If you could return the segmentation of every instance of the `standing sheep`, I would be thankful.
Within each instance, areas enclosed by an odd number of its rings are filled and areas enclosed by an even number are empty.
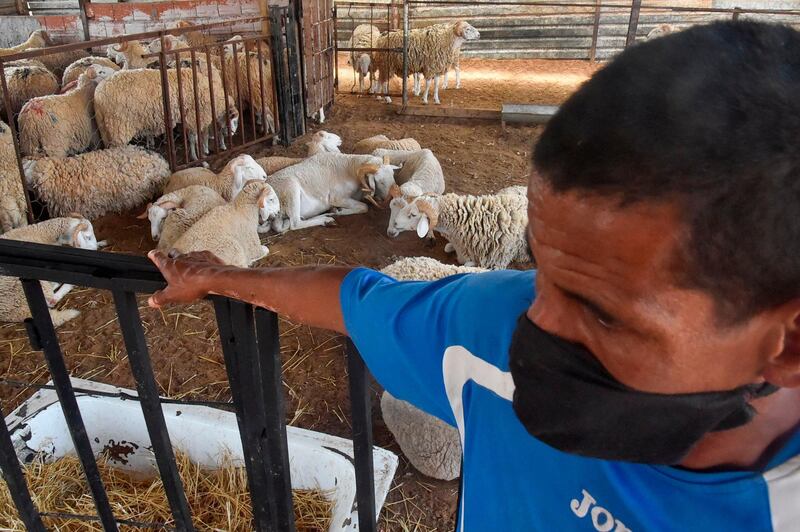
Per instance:
[[[257,230],[260,215],[266,211],[277,214],[279,207],[279,200],[273,189],[263,181],[254,180],[246,183],[242,190],[231,203],[213,208],[204,215],[187,230],[174,244],[173,249],[180,254],[198,251],[209,251],[225,263],[240,267],[246,267],[269,254],[269,249],[261,244]]]
[[[30,156],[42,154],[49,157],[63,157],[82,152],[99,145],[99,137],[94,121],[94,93],[98,83],[112,75],[115,71],[107,67],[89,67],[78,79],[75,88],[65,94],[43,96],[29,100],[23,107],[19,114],[20,148],[23,155]]]
[[[78,60],[69,65],[64,72],[61,83],[62,87],[66,87],[70,82],[75,81],[90,67],[95,66],[107,67],[113,71],[117,71],[121,68],[110,59],[96,56],[90,56]]]
[[[445,235],[449,242],[445,247],[445,252],[456,252],[459,263],[469,266],[479,266],[485,268],[503,268],[512,262],[524,262],[532,260],[527,240],[527,198],[517,194],[507,194],[476,196],[467,195],[463,196],[450,193],[440,196],[419,196],[397,213],[386,233],[393,238],[403,231],[416,230],[418,237],[423,238],[435,230]]]
[[[369,77],[371,88],[374,81],[374,76],[377,66],[372,60],[371,52],[361,51],[351,51],[349,62],[358,74],[359,78],[359,92],[363,93],[366,89],[365,84],[365,78]],[[353,48],[375,48],[380,35],[380,31],[376,26],[368,24],[361,24],[354,29],[346,47]]]
[[[91,223],[83,218],[68,217],[51,219],[37,224],[16,229],[4,234],[0,238],[53,245],[62,245],[91,250],[98,250],[98,245]],[[13,322],[21,322],[31,316],[20,280],[14,277],[0,276],[0,321]],[[56,284],[48,281],[40,281],[47,302],[54,327],[58,327],[67,321],[78,316],[80,312],[72,309],[60,310],[53,309],[73,287],[64,283],[55,291]]]
[[[380,134],[362,140],[356,143],[352,153],[359,154],[370,154],[380,149],[403,151],[414,151],[422,149],[420,145],[414,138],[405,138],[397,140],[392,140],[384,135]]]
[[[225,80],[228,94],[236,95],[238,86],[238,100],[241,104],[242,108],[249,107],[255,115],[257,125],[268,133],[275,132],[274,119],[274,111],[272,107],[272,79],[271,64],[262,48],[262,63],[260,66],[258,52],[246,51],[244,45],[234,40],[225,47],[224,65],[225,71]]]
[[[24,60],[9,62],[5,67],[5,76],[11,104],[10,115],[16,115],[27,101],[33,98],[57,93],[59,86],[58,80],[40,61]],[[0,111],[4,110],[4,101],[0,97]],[[5,109],[7,116],[9,111]]]
[[[27,205],[24,188],[21,181],[10,127],[0,120],[0,227],[4,233],[15,228],[27,225]]]
[[[170,175],[168,163],[159,155],[131,145],[126,147],[99,150],[67,158],[45,158],[25,161],[24,166],[26,182],[46,204],[51,215],[63,215],[73,212],[80,212],[91,219],[109,212],[123,212],[143,204],[157,193]]]

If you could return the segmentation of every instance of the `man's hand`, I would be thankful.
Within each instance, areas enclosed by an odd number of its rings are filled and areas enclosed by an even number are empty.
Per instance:
[[[231,267],[225,265],[221,260],[211,253],[206,251],[190,253],[171,258],[161,251],[154,250],[148,253],[148,257],[154,262],[168,282],[168,286],[164,289],[153,294],[148,301],[149,306],[159,308],[167,304],[181,304],[190,303],[208,295],[211,289],[211,278],[216,274]]]

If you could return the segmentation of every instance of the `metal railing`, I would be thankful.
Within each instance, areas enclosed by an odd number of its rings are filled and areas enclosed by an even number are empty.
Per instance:
[[[198,402],[174,399],[165,401],[159,395],[136,299],[136,293],[149,293],[164,287],[165,282],[159,271],[144,257],[132,256],[7,240],[0,240],[0,274],[21,279],[32,317],[26,323],[32,349],[43,351],[53,386],[25,383],[29,388],[54,388],[97,510],[96,516],[40,513],[34,504],[6,424],[0,422],[0,467],[21,519],[29,531],[44,531],[43,517],[65,517],[100,521],[105,531],[116,531],[122,521],[115,518],[106,494],[60,346],[39,281],[50,281],[111,291],[138,395],[125,397],[140,402],[155,458],[174,520],[174,530],[191,532],[194,528],[161,406],[162,402],[194,404]],[[295,531],[286,427],[283,402],[278,322],[276,314],[236,300],[215,296],[212,300],[241,440],[253,512],[253,525],[256,531]],[[362,359],[352,344],[348,342],[349,391],[352,404],[352,427],[359,529],[368,532],[377,531],[372,448],[371,402],[368,393],[368,374]],[[164,528],[164,523],[133,523],[139,527]]]

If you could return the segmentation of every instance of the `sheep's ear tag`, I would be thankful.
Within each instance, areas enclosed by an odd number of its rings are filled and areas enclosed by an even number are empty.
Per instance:
[[[417,225],[417,234],[419,238],[424,238],[428,234],[429,230],[429,223],[427,215],[422,215],[418,224]]]

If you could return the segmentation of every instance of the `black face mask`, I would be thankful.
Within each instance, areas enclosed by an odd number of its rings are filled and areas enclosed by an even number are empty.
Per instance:
[[[634,390],[616,380],[587,349],[546,332],[533,323],[523,314],[519,319],[510,348],[510,368],[515,387],[512,405],[516,414],[531,435],[543,442],[564,452],[601,459],[656,464],[677,464],[706,433],[734,428],[749,423],[756,411],[748,404],[749,399],[766,396],[778,389],[768,383],[743,386],[730,391],[681,394],[658,394]]]

